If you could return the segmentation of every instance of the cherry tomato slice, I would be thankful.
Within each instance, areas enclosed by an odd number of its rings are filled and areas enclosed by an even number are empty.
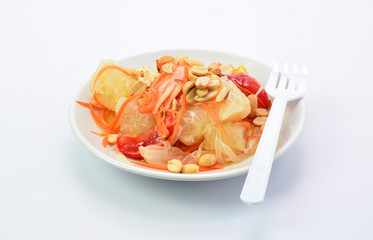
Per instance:
[[[235,83],[236,86],[247,96],[251,94],[256,94],[261,87],[261,84],[255,79],[244,73],[241,73],[237,74],[227,75],[228,79]],[[258,107],[268,109],[270,105],[270,100],[269,102],[268,96],[265,90],[263,88],[260,93],[258,95]]]
[[[122,135],[118,137],[117,142],[117,146],[120,152],[122,152],[125,156],[136,159],[142,159],[142,157],[139,151],[139,147],[142,146],[146,146],[154,144],[159,142],[162,140],[160,132],[156,129],[152,129],[148,131],[137,136],[130,136]]]

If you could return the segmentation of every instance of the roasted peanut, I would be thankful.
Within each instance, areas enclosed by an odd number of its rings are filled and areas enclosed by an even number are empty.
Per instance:
[[[182,167],[181,172],[182,173],[188,173],[186,174],[194,173],[198,173],[199,171],[199,166],[195,164],[186,164]]]
[[[198,77],[193,74],[191,70],[189,70],[188,73],[188,77],[190,81],[196,81],[196,80]]]
[[[197,79],[195,83],[195,86],[199,89],[205,89],[207,87],[210,80],[210,78],[208,77],[201,77],[197,78]]]
[[[200,66],[205,67],[205,64],[199,60],[197,59],[189,58],[185,61],[189,64],[187,65],[194,66]]]
[[[184,64],[188,58],[188,57],[183,56],[179,56],[175,58],[176,65],[177,64]]]
[[[172,69],[174,65],[173,63],[167,63],[163,65],[162,66],[162,70],[167,73],[172,73],[173,71]]]
[[[112,144],[116,144],[118,136],[118,134],[108,134],[108,143]]]
[[[180,160],[176,159],[173,159],[169,161],[168,160],[167,167],[170,172],[176,173],[180,173],[182,169],[182,162]]]
[[[211,80],[219,80],[220,81],[221,80],[220,77],[214,74],[213,74],[209,76]]]
[[[130,95],[140,94],[144,92],[146,90],[146,86],[144,82],[140,81],[137,81],[133,83],[130,87],[129,91]]]
[[[255,112],[257,108],[258,103],[257,98],[257,96],[253,94],[252,94],[248,96],[249,102],[250,100],[251,114],[255,114]]]
[[[176,59],[172,56],[161,56],[163,57],[159,58],[158,62],[161,63],[168,63],[172,62],[172,64],[175,60]]]
[[[269,113],[267,109],[261,108],[257,108],[255,112],[255,114],[259,117],[267,117]]]
[[[208,73],[208,69],[206,67],[198,66],[193,66],[191,69],[192,74],[196,75],[197,76],[203,76],[207,74]]]
[[[221,73],[220,67],[219,66],[215,64],[211,64],[208,68],[208,71],[216,75],[220,75]]]
[[[216,90],[210,90],[212,91],[208,91],[208,92],[204,97],[200,97],[198,96],[194,99],[199,102],[203,102],[208,101],[212,99],[218,95],[218,91]]]
[[[210,80],[207,86],[207,89],[214,90],[218,89],[221,83],[220,80]]]
[[[199,97],[203,97],[206,96],[207,92],[208,94],[208,89],[197,89],[196,92]]]
[[[261,126],[265,124],[267,120],[267,117],[257,117],[253,120],[253,124],[256,126]]]
[[[205,154],[201,156],[198,162],[199,165],[205,167],[209,167],[215,165],[217,161],[217,158],[215,154]]]
[[[195,88],[192,88],[186,96],[186,98],[187,102],[191,103],[195,103],[196,102],[195,98],[197,97],[197,93],[196,92],[197,88],[193,87]]]
[[[225,87],[221,89],[216,97],[215,101],[217,102],[221,102],[225,101],[228,97],[230,92],[230,89],[226,87]]]
[[[229,75],[233,73],[234,69],[232,65],[228,64],[224,64],[220,66],[221,74],[224,75]]]
[[[194,87],[195,87],[195,82],[191,81],[189,81],[185,83],[182,90],[184,94],[188,94],[190,90]]]
[[[138,80],[144,82],[146,86],[146,87],[150,87],[150,86],[158,76],[160,74],[157,71],[148,66],[143,66],[140,73],[141,75],[142,76],[138,78]]]

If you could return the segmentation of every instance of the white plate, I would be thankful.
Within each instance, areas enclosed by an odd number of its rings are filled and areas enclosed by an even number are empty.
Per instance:
[[[100,132],[91,117],[87,109],[73,102],[70,109],[70,122],[72,129],[76,136],[83,145],[96,156],[117,167],[132,173],[161,179],[185,181],[199,181],[223,179],[240,175],[247,173],[249,169],[252,157],[237,164],[232,165],[220,170],[206,172],[202,172],[197,174],[177,174],[164,171],[154,170],[134,165],[120,159],[115,152],[110,147],[104,148],[101,144],[102,138],[91,133],[90,131]],[[181,55],[199,59],[208,64],[212,62],[218,61],[231,64],[235,67],[244,65],[250,75],[256,79],[265,86],[266,82],[271,70],[271,68],[266,65],[242,56],[239,56],[227,53],[205,50],[180,49],[178,50],[166,50],[147,53],[125,58],[119,61],[122,66],[129,67],[139,68],[144,65],[155,67],[155,60],[162,56],[167,55],[177,56]],[[303,99],[289,103],[287,107],[282,127],[276,154],[276,159],[283,154],[292,146],[301,133],[304,127],[306,114],[305,105]],[[88,102],[91,98],[88,81],[79,91],[74,100],[78,100]]]

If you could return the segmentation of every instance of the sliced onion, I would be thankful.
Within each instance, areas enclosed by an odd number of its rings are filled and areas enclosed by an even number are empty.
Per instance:
[[[154,164],[164,166],[166,166],[168,161],[174,159],[176,159],[183,160],[188,154],[176,147],[170,147],[167,151],[164,146],[149,145],[149,146],[139,148],[140,153],[143,157],[146,162],[150,164]]]
[[[182,132],[182,129],[184,129],[180,126],[179,125],[177,133],[173,141],[172,141],[171,145],[175,144],[176,142],[179,138]]]

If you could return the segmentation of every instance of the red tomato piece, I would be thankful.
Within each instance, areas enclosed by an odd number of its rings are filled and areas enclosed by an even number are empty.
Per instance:
[[[136,159],[142,159],[142,157],[139,151],[139,147],[142,146],[146,146],[154,144],[159,142],[162,140],[160,132],[156,129],[152,129],[144,133],[142,133],[137,136],[130,136],[122,135],[118,137],[117,142],[117,146],[120,152],[122,152],[125,156],[130,157]]]
[[[261,85],[256,79],[249,76],[249,75],[242,73],[237,74],[227,75],[228,79],[235,83],[236,86],[247,96],[251,94],[256,94],[261,87]],[[270,100],[269,102],[268,96],[265,90],[263,88],[260,93],[258,95],[258,107],[268,109],[270,105]]]

